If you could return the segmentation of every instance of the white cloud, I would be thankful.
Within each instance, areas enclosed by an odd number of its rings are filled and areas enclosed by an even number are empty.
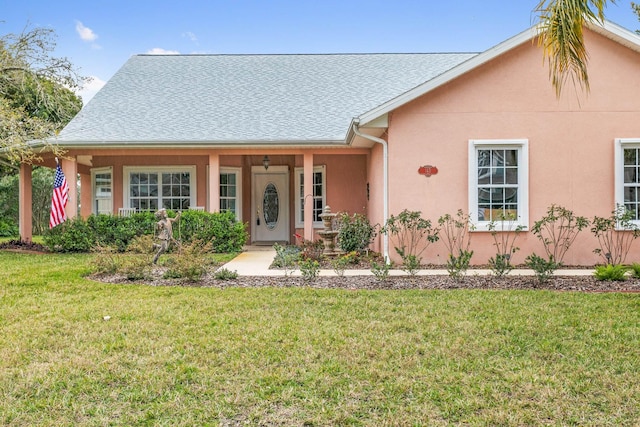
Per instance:
[[[93,30],[83,25],[83,23],[79,21],[76,21],[76,30],[80,37],[83,41],[91,42],[95,41],[98,37],[93,31]]]
[[[162,55],[177,55],[181,53],[179,51],[162,49],[163,48],[153,48],[146,52],[147,54]]]
[[[81,89],[76,94],[81,97],[83,101],[83,105],[86,105],[93,97],[107,82],[96,76],[91,76],[89,81],[85,83]]]

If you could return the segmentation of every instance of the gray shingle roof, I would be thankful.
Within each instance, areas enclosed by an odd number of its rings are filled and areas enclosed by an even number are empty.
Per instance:
[[[447,71],[475,55],[466,53],[430,54],[350,54],[316,55],[142,55],[132,56],[59,135],[58,142],[201,142],[222,143],[342,141],[353,118]]]

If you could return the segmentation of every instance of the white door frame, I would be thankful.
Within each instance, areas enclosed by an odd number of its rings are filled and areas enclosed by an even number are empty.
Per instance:
[[[266,171],[264,166],[252,166],[251,173],[251,219],[252,223],[251,232],[251,242],[257,243],[289,242],[290,222],[289,175],[289,166],[271,166]],[[264,189],[257,189],[257,175],[264,176],[272,175],[284,178],[284,186],[280,189],[279,200],[279,221],[278,232],[273,239],[265,239],[257,240],[258,236],[257,230],[259,217],[261,217],[260,213],[262,209],[256,202],[259,190],[261,196]]]

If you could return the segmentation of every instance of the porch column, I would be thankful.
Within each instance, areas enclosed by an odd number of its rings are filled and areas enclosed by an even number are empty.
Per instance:
[[[80,195],[81,200],[80,203],[80,214],[82,218],[86,218],[91,215],[92,211],[92,191],[91,174],[86,174],[80,173],[81,194]]]
[[[77,176],[77,163],[75,159],[70,160],[68,159],[61,159],[61,167],[65,176],[69,188],[68,201],[65,210],[68,219],[76,218],[78,209]]]
[[[304,238],[307,240],[314,240],[313,215],[313,165],[314,167],[313,153],[305,153],[303,163],[303,172],[304,180],[303,184],[304,204]]]
[[[29,243],[32,241],[32,165],[28,164],[20,164],[19,181],[19,231],[21,241]]]
[[[208,212],[215,212],[219,211],[220,201],[220,160],[218,154],[209,154],[209,172],[208,181],[209,185],[208,190],[209,191],[208,198],[208,206],[207,208]]]

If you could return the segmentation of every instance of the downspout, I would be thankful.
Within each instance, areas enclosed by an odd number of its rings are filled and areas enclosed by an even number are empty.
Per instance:
[[[388,187],[388,143],[383,139],[359,132],[359,119],[354,119],[353,124],[353,130],[355,134],[370,141],[381,144],[383,148],[383,225],[385,224],[389,216]],[[386,263],[390,263],[389,252],[389,239],[387,234],[383,234],[383,255]]]

